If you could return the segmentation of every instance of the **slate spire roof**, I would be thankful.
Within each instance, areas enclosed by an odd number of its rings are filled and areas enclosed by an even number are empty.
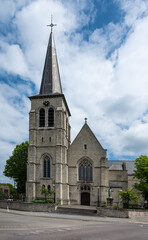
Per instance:
[[[53,32],[51,30],[49,41],[48,43],[46,57],[43,72],[41,85],[40,90],[40,95],[57,94],[57,93],[62,94],[62,90],[60,76],[58,64],[56,50],[53,36]]]

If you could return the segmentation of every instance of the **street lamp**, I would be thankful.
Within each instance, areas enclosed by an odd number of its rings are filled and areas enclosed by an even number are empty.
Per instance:
[[[97,189],[98,187],[98,207],[100,207],[100,199],[99,194],[100,196],[100,190],[99,192],[100,187],[98,185]]]
[[[55,182],[53,183],[54,193],[54,204],[55,202]]]

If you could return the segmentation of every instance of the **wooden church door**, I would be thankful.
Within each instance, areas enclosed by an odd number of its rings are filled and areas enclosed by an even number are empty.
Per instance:
[[[81,205],[85,205],[90,206],[90,193],[88,192],[81,192]]]

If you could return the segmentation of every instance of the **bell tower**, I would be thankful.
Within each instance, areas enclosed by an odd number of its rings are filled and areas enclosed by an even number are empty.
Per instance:
[[[61,204],[69,204],[69,191],[68,176],[67,153],[68,148],[70,145],[70,128],[69,121],[70,113],[64,94],[62,93],[62,89],[59,70],[56,51],[55,45],[53,37],[53,33],[52,29],[54,25],[51,21],[50,28],[51,26],[51,31],[49,39],[44,67],[43,72],[40,90],[40,93],[37,95],[29,97],[31,104],[31,109],[29,115],[29,140],[28,161],[27,172],[26,195],[27,201],[29,202],[36,198],[39,199],[44,196],[41,196],[41,186],[45,186],[45,188],[50,189],[55,191],[55,195],[54,198],[56,203]]]

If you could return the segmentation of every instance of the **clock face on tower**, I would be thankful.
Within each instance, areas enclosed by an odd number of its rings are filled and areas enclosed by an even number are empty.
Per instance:
[[[44,106],[48,106],[49,105],[49,101],[45,101],[43,102]]]

